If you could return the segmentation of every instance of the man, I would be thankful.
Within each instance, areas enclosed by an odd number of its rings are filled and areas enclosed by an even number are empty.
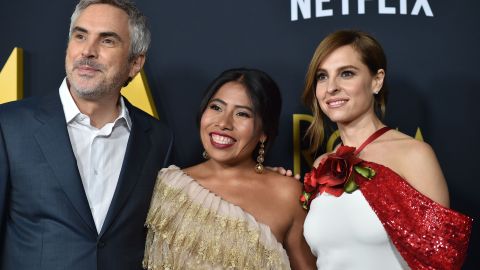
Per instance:
[[[172,137],[170,131],[156,120],[129,104],[120,94],[121,87],[129,82],[143,67],[150,39],[143,15],[127,0],[81,0],[72,16],[65,65],[67,77],[61,85],[58,93],[40,98],[32,98],[0,106],[0,269],[35,269],[102,270],[141,269],[146,231],[144,224],[158,169],[166,165],[172,146]]]

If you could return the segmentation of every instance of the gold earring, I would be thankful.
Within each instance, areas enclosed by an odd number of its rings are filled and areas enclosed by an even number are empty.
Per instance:
[[[261,140],[260,142],[260,146],[258,152],[257,160],[257,164],[255,166],[255,171],[260,174],[263,173],[264,169],[263,163],[264,161],[264,156],[265,152],[264,147],[264,140]]]
[[[205,159],[209,159],[209,157],[208,153],[204,150],[202,154],[202,157]]]

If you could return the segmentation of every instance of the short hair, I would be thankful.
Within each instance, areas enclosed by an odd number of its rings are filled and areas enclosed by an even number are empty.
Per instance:
[[[200,124],[201,118],[210,101],[219,89],[225,84],[229,82],[235,82],[244,86],[251,101],[253,106],[253,110],[256,118],[260,119],[261,128],[267,137],[264,148],[269,149],[278,134],[279,120],[281,110],[282,102],[281,94],[278,86],[274,80],[266,73],[257,69],[237,68],[227,70],[222,73],[210,83],[205,92],[200,104],[200,109],[197,118],[197,123]]]
[[[387,60],[383,48],[377,40],[365,32],[353,30],[340,30],[327,35],[320,43],[316,49],[309,65],[305,80],[304,90],[302,95],[302,99],[305,105],[311,109],[313,114],[313,120],[307,130],[306,135],[310,138],[311,152],[315,152],[319,148],[323,141],[324,137],[324,125],[322,112],[315,95],[316,87],[316,76],[319,65],[335,50],[343,46],[350,45],[355,51],[359,53],[361,61],[367,66],[372,75],[376,75],[379,69],[383,69],[386,75],[387,67]],[[384,118],[388,93],[388,89],[385,79],[383,85],[378,93],[374,97],[374,109],[376,113],[380,118]]]
[[[150,45],[151,35],[147,25],[147,19],[139,10],[132,1],[128,0],[80,0],[75,9],[71,17],[69,33],[69,39],[71,36],[75,21],[77,20],[81,12],[91,5],[98,4],[107,4],[119,8],[127,13],[129,20],[128,19],[130,38],[130,49],[129,60],[133,60],[137,56],[146,54]]]

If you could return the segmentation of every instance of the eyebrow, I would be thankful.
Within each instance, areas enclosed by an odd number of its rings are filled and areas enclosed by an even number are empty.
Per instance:
[[[336,69],[337,70],[343,70],[351,68],[352,69],[359,70],[359,68],[355,66],[351,65],[344,65],[346,66],[342,66]],[[322,68],[318,68],[316,72],[317,73],[324,71],[326,71],[326,70]]]
[[[254,111],[251,107],[247,106],[239,105],[233,105],[237,108],[241,108],[251,111],[253,114],[254,112]],[[224,101],[218,98],[215,98],[211,100],[210,103],[213,102],[218,102],[224,104],[222,105],[226,105],[228,104]]]
[[[113,32],[102,32],[98,35],[103,38],[108,37],[112,37],[120,41],[120,42],[124,41],[122,39],[117,33]],[[75,32],[89,33],[88,32],[88,30],[82,27],[76,26],[72,29],[72,33]]]
[[[75,26],[72,30],[71,32],[73,33],[74,32],[79,32],[88,33],[88,31],[84,28],[77,26]]]

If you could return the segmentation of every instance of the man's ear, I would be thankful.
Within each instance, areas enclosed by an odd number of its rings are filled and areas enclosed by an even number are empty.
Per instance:
[[[131,64],[129,75],[129,77],[134,78],[140,71],[143,67],[145,62],[145,55],[138,55],[131,61],[130,66]]]

